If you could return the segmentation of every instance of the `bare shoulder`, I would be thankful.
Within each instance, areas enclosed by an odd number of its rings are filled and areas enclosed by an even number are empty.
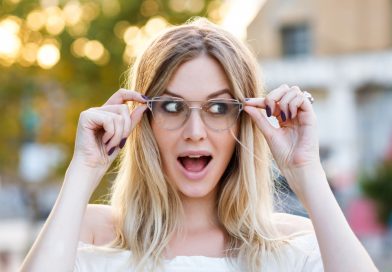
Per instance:
[[[94,204],[89,204],[86,209],[84,217],[82,224],[80,236],[80,240],[83,242],[96,245],[102,245],[107,243],[111,241],[115,238],[114,226],[115,218],[114,212],[112,207],[108,205]]]
[[[284,235],[291,235],[300,232],[314,232],[314,229],[311,220],[305,217],[284,213],[275,213],[274,216],[274,220],[277,226],[279,231]]]

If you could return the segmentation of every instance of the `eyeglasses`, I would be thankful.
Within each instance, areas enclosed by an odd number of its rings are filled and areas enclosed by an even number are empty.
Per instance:
[[[237,100],[233,99],[213,99],[206,101],[186,101],[180,98],[163,96],[161,97],[155,97],[147,101],[147,105],[150,110],[155,121],[161,127],[168,130],[174,130],[179,128],[185,124],[191,114],[191,110],[201,110],[201,117],[205,125],[209,128],[216,131],[221,131],[226,130],[233,126],[237,120],[240,113],[243,109],[243,104]],[[194,102],[203,103],[200,107],[190,106],[190,103],[196,103]]]

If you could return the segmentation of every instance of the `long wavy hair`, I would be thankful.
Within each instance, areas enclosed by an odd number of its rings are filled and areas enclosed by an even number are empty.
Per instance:
[[[125,147],[120,156],[118,173],[111,190],[111,204],[116,212],[116,238],[112,245],[117,248],[130,250],[135,271],[156,270],[161,266],[165,249],[173,233],[179,230],[183,211],[179,195],[163,173],[160,153],[151,128],[149,114],[145,114],[130,136]],[[228,235],[227,248],[227,258],[246,271],[260,271],[262,264],[262,256],[275,252],[280,247],[282,240],[273,220],[274,188],[271,176],[270,165],[271,159],[269,149],[261,132],[246,114],[241,114],[238,136],[233,134],[237,141],[232,157],[219,183],[216,207],[218,218]],[[186,24],[170,28],[153,40],[145,50],[142,55],[138,57],[130,70],[127,88],[136,90],[145,95],[152,97],[160,95],[164,90],[172,76],[180,65],[203,54],[210,56],[218,61],[227,75],[230,84],[231,95],[242,102],[247,97],[257,97],[265,95],[259,79],[258,63],[246,46],[229,33],[200,17]]]

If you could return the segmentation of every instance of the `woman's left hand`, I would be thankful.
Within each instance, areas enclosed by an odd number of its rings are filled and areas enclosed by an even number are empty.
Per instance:
[[[265,98],[252,98],[246,101],[244,110],[250,115],[264,135],[278,166],[289,184],[307,211],[315,231],[325,271],[378,271],[368,254],[353,233],[329,187],[327,179],[320,162],[316,116],[308,97],[297,87],[291,87],[283,85],[268,94]],[[268,120],[258,108],[266,109],[269,115],[277,117],[280,127],[276,128],[270,124]],[[351,257],[355,255],[355,262]],[[335,261],[338,255],[339,261]]]
[[[304,167],[315,165],[320,163],[318,137],[316,117],[311,103],[304,93],[297,86],[291,87],[287,85],[282,85],[269,93],[263,98],[251,98],[246,101],[244,110],[250,115],[264,135],[274,158],[282,173]],[[279,127],[277,128],[270,124],[266,117],[258,108],[266,109],[267,116],[276,116],[279,122]]]

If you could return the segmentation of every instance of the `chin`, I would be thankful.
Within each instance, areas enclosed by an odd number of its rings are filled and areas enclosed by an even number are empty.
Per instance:
[[[181,196],[187,198],[193,198],[195,199],[200,198],[205,198],[215,194],[216,191],[215,188],[214,188],[202,186],[199,186],[203,184],[199,184],[195,185],[187,185],[178,187],[178,190]]]

